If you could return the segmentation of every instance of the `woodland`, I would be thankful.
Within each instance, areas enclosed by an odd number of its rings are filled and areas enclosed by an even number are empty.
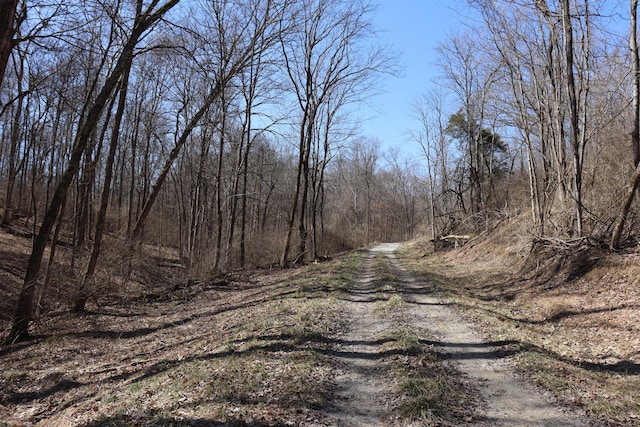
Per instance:
[[[521,238],[535,244],[561,246],[591,245],[616,250],[636,250],[638,233],[637,188],[640,182],[640,66],[636,31],[637,1],[571,0],[468,0],[475,17],[468,25],[442,37],[438,50],[438,88],[417,96],[413,108],[423,127],[410,130],[406,143],[419,147],[421,159],[405,159],[399,151],[384,152],[375,136],[361,135],[353,108],[380,91],[380,77],[402,72],[397,57],[370,22],[377,6],[365,0],[90,0],[81,2],[8,0],[0,3],[0,199],[3,229],[32,238],[32,247],[12,313],[2,315],[11,324],[4,341],[14,343],[28,337],[30,322],[57,298],[74,312],[82,312],[106,284],[135,278],[143,257],[154,251],[171,251],[185,280],[221,275],[238,269],[277,268],[323,260],[338,253],[379,241],[407,241],[421,234],[439,245],[441,237],[489,234],[503,222],[519,217],[529,225]],[[49,284],[63,270],[65,294],[53,296]]]

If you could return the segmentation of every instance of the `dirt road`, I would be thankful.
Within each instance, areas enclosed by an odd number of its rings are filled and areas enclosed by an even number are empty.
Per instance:
[[[177,289],[169,282],[144,298],[145,302],[130,296],[127,303],[101,305],[83,316],[57,315],[39,323],[33,340],[0,350],[0,424],[93,427],[110,425],[241,426],[302,426],[307,427],[346,426],[588,426],[585,419],[553,406],[547,396],[518,379],[508,357],[519,349],[510,342],[487,342],[449,306],[436,298],[430,283],[418,280],[394,257],[398,245],[384,244],[364,253],[352,253],[336,261],[281,271],[243,273],[219,283],[204,283]]]
[[[336,426],[373,426],[397,424],[389,415],[395,403],[391,396],[397,395],[397,388],[386,367],[380,364],[385,347],[384,331],[392,329],[394,320],[379,315],[380,300],[394,297],[388,289],[382,289],[377,277],[381,276],[375,264],[386,263],[385,271],[396,279],[396,293],[401,295],[406,319],[410,319],[412,329],[421,335],[420,342],[428,344],[431,352],[441,359],[446,359],[468,383],[481,402],[474,410],[474,416],[455,422],[461,424],[495,426],[582,426],[590,424],[584,417],[554,406],[545,394],[520,379],[509,360],[514,351],[511,343],[487,341],[451,308],[430,293],[428,284],[417,280],[400,263],[393,254],[400,244],[382,244],[370,250],[362,265],[347,302],[350,328],[341,339],[336,354],[343,368],[338,376],[338,398],[330,416]]]

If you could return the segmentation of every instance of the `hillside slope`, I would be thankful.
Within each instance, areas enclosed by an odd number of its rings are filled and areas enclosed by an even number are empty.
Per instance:
[[[636,251],[615,253],[582,242],[541,241],[531,244],[522,220],[503,224],[489,234],[473,239],[462,248],[433,253],[426,242],[414,242],[404,251],[405,261],[412,269],[438,284],[438,289],[452,301],[464,315],[480,323],[486,334],[494,339],[512,340],[520,344],[517,359],[522,370],[536,382],[550,390],[563,403],[584,408],[607,425],[640,425],[640,400],[637,393],[640,385],[640,254]]]

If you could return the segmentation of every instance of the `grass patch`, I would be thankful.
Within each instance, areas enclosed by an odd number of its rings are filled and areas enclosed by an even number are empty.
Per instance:
[[[311,265],[306,267],[303,275],[296,278],[295,283],[297,286],[295,296],[299,298],[303,297],[308,298],[326,298],[332,296],[334,297],[341,294],[349,289],[357,271],[360,262],[363,257],[363,253],[356,251],[345,256],[325,263]]]
[[[410,421],[424,422],[428,425],[457,425],[462,421],[469,422],[475,417],[475,409],[479,404],[476,393],[463,382],[459,373],[447,363],[441,360],[424,348],[416,344],[412,339],[401,344],[402,348],[406,348],[410,356],[399,360],[400,366],[396,373],[396,379],[400,396],[400,403],[398,411],[402,417]]]
[[[390,351],[392,350],[399,351],[405,354],[417,354],[423,351],[424,347],[421,343],[419,337],[414,330],[406,326],[397,326],[387,331],[382,336],[382,340],[389,340],[385,345],[385,350]]]
[[[382,350],[391,356],[385,361],[387,368],[393,372],[398,396],[398,402],[395,412],[398,418],[409,423],[416,422],[427,425],[457,425],[474,420],[479,403],[471,386],[463,381],[460,372],[456,371],[448,362],[437,357],[421,339],[423,333],[416,330],[407,323],[400,323],[381,334],[381,340],[385,342]]]
[[[404,304],[404,300],[401,296],[397,294],[392,294],[389,298],[387,302],[388,306],[393,307],[395,307],[400,306]]]
[[[313,323],[310,310],[301,302],[294,302],[302,312],[306,322],[294,331],[285,326],[270,330],[270,336],[266,334],[229,342],[213,352],[195,356],[193,360],[160,362],[146,375],[132,383],[122,391],[111,395],[108,401],[101,401],[117,409],[116,416],[130,420],[149,420],[153,426],[154,420],[178,419],[181,413],[195,414],[202,419],[213,419],[222,423],[240,419],[259,419],[260,414],[285,414],[291,412],[303,413],[320,409],[327,404],[333,384],[332,368],[327,357],[320,354],[313,345],[322,342],[324,336],[318,331],[309,329]],[[295,311],[290,314],[292,323],[299,318],[299,313]],[[268,421],[278,423],[283,421],[279,417]],[[260,319],[256,319],[256,324],[264,324]],[[289,321],[282,321],[281,325],[288,325]]]
[[[444,376],[438,376],[434,378],[420,378],[418,379],[405,377],[399,385],[400,391],[410,398],[402,407],[402,411],[404,416],[411,419],[424,421],[433,424],[443,420],[449,410],[448,406],[452,397],[457,391],[454,385]]]
[[[615,374],[596,370],[591,370],[562,361],[543,352],[528,350],[517,355],[516,359],[519,365],[532,379],[537,384],[551,391],[563,401],[568,404],[582,406],[590,414],[606,423],[622,415],[632,415],[640,403],[637,396],[637,388],[640,384],[635,376],[622,373]],[[627,420],[626,425],[637,425]]]
[[[538,352],[534,351],[525,351],[517,355],[518,362],[531,376],[536,383],[559,395],[572,391],[572,387],[571,383],[565,375],[558,375],[558,367],[553,365],[557,362]]]
[[[354,253],[317,266],[312,265],[284,272],[282,281],[272,283],[272,288],[252,288],[247,291],[253,302],[231,303],[230,307],[241,307],[224,310],[203,322],[201,327],[188,330],[194,334],[184,338],[189,348],[176,346],[171,356],[161,353],[156,360],[148,358],[125,386],[97,394],[95,401],[101,410],[94,413],[92,425],[193,425],[193,421],[210,425],[284,425],[292,420],[321,418],[322,411],[332,397],[334,382],[334,361],[325,351],[332,345],[328,337],[341,329],[342,304],[338,297],[349,287],[357,270],[362,254]],[[144,353],[155,354],[142,346]]]
[[[386,294],[377,294],[378,301],[376,303],[375,312],[380,318],[395,319],[402,318],[405,301],[399,294],[395,293],[390,294],[384,293]]]

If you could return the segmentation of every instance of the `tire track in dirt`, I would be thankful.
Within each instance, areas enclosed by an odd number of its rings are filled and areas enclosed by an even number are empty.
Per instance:
[[[376,302],[389,297],[388,292],[382,290],[384,284],[377,280],[376,256],[381,254],[400,284],[397,290],[405,302],[402,308],[409,325],[419,336],[421,343],[429,345],[430,351],[450,362],[468,381],[479,394],[482,404],[473,424],[462,423],[466,425],[495,426],[561,426],[576,427],[590,425],[586,417],[558,407],[551,402],[551,397],[521,379],[507,356],[514,354],[516,350],[512,342],[487,342],[474,330],[472,326],[432,293],[428,284],[417,280],[396,258],[395,251],[401,244],[381,244],[371,249],[363,261],[356,278],[344,301],[349,329],[336,339],[337,347],[331,354],[337,359],[339,369],[336,375],[336,389],[333,407],[328,411],[329,425],[341,427],[399,425],[417,426],[422,424],[408,421],[404,423],[394,416],[398,392],[391,370],[385,365],[383,345],[392,339],[380,338],[394,326],[394,321],[380,316],[376,311]]]
[[[428,284],[417,281],[409,271],[400,264],[394,253],[400,244],[383,244],[372,250],[383,253],[397,276],[401,280],[408,313],[415,329],[425,331],[428,336],[437,338],[431,342],[432,350],[441,356],[452,360],[458,369],[470,378],[479,392],[484,403],[484,416],[487,425],[498,426],[586,426],[590,424],[585,416],[570,412],[552,404],[549,397],[533,386],[520,379],[511,363],[505,357],[515,353],[511,342],[487,342],[465,321],[452,309],[428,291]]]
[[[393,393],[392,384],[378,361],[382,343],[380,334],[391,326],[392,322],[381,318],[374,312],[377,290],[375,281],[374,252],[370,251],[362,263],[359,273],[345,298],[345,311],[348,315],[349,330],[337,339],[338,346],[334,354],[338,362],[339,370],[336,376],[336,394],[333,407],[328,414],[332,425],[342,427],[363,427],[384,425],[383,417],[391,412],[389,397]]]

